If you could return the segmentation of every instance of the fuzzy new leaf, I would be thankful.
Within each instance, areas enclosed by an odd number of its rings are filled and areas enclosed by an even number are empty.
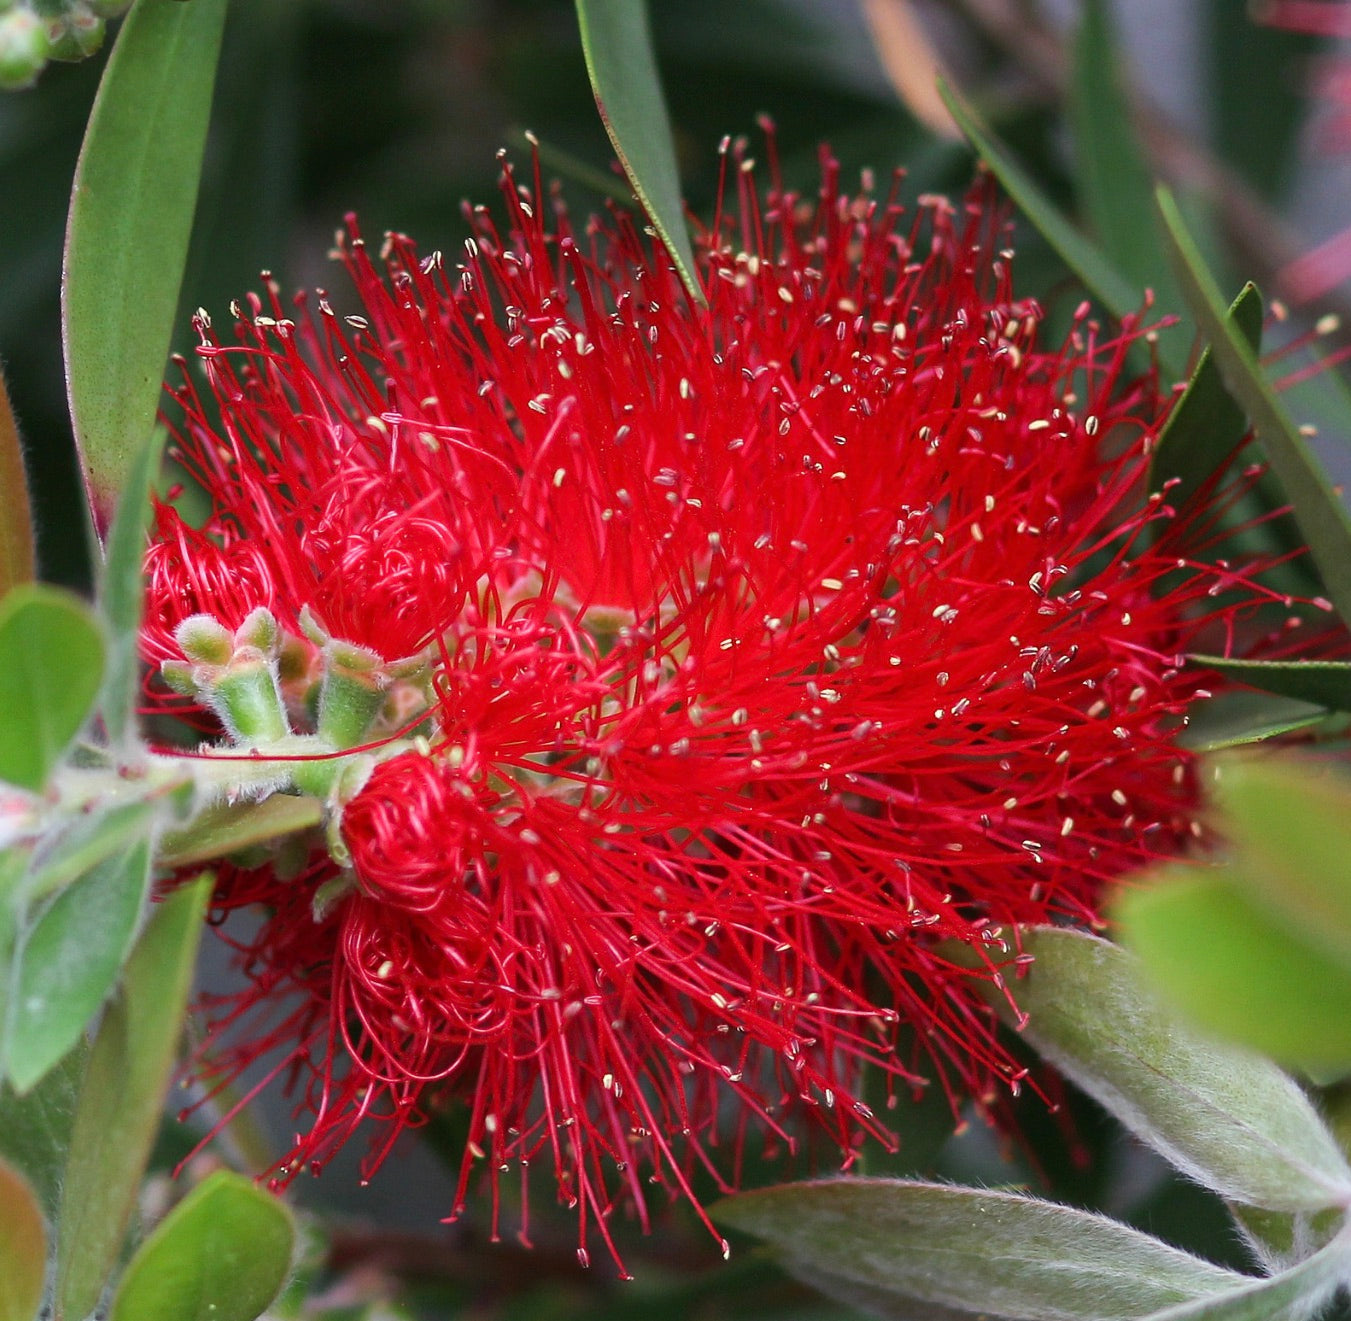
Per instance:
[[[149,893],[151,856],[149,841],[143,838],[124,851],[110,856],[52,899],[21,936],[12,968],[4,1030],[4,1060],[6,1076],[20,1093],[26,1092],[77,1043],[90,1019],[109,995],[132,941]]]
[[[1131,1130],[1190,1177],[1231,1200],[1273,1210],[1300,1211],[1345,1204],[1351,1197],[1351,1168],[1300,1088],[1269,1061],[1204,1037],[1150,991],[1137,958],[1113,944],[1067,929],[1040,927],[1024,931],[1021,945],[1034,959],[1030,972],[1011,989],[1028,1019],[1022,1033],[1029,1043]]]
[[[954,1313],[982,1314],[1033,1321],[1079,1321],[1106,1316],[1121,1318],[1143,1317],[1176,1304],[1216,1296],[1243,1284],[1244,1277],[1183,1252],[1105,1217],[1016,1194],[917,1182],[849,1178],[754,1191],[717,1204],[711,1212],[719,1222],[769,1240],[789,1270],[817,1271],[881,1296],[912,1300]]]

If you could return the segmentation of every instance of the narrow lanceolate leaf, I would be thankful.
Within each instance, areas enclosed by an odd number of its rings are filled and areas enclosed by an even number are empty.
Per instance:
[[[32,1321],[41,1306],[46,1265],[46,1231],[43,1215],[33,1191],[22,1174],[0,1159],[0,1321]]]
[[[63,285],[63,325],[69,402],[91,508],[100,537],[105,533],[129,467],[150,438],[178,300],[195,205],[227,0],[138,0],[125,21],[103,75],[77,168],[68,224]]]
[[[1124,937],[1140,958],[1153,986],[1198,1026],[1288,1064],[1310,1069],[1341,1069],[1351,1064],[1351,969],[1279,920],[1250,896],[1261,882],[1256,874],[1228,864],[1217,868],[1167,868],[1156,878],[1157,883],[1122,895],[1116,912]]]
[[[941,90],[946,104],[975,152],[983,160],[1030,221],[1095,297],[1117,318],[1139,311],[1142,294],[1112,264],[1102,251],[1076,228],[1045,194],[1033,178],[1013,158],[983,124],[972,108],[951,87],[943,86]]]
[[[1150,202],[1153,179],[1134,134],[1131,108],[1123,86],[1123,78],[1107,0],[1090,0],[1082,6],[1074,49],[1070,105],[1080,192],[1089,223],[1109,261],[1140,294],[1152,288],[1159,312],[1176,313],[1183,307],[1175,283],[1158,241],[1157,219]],[[1173,337],[1181,329],[1161,332]]]
[[[686,224],[670,125],[652,43],[646,0],[576,0],[583,50],[599,113],[623,168],[692,299],[701,304],[705,301],[695,273],[695,262]]]
[[[24,462],[17,427],[2,374],[0,374],[0,492],[4,493],[0,501],[0,599],[14,586],[35,578],[35,543]]]
[[[83,1318],[93,1307],[120,1249],[158,1122],[180,1034],[210,883],[205,879],[175,891],[159,906],[128,961],[120,995],[108,1006],[95,1039],[74,1123],[62,1195],[55,1287],[59,1314]]]
[[[1188,726],[1179,736],[1179,741],[1191,750],[1201,753],[1212,753],[1249,745],[1320,724],[1329,719],[1329,712],[1323,706],[1287,698],[1280,698],[1257,692],[1233,691],[1199,704],[1193,709]]]
[[[1227,390],[1211,350],[1205,349],[1180,399],[1170,412],[1151,461],[1149,490],[1161,490],[1166,482],[1174,482],[1168,491],[1168,503],[1179,509],[1200,490],[1203,483],[1231,463],[1248,429],[1246,414]],[[1262,298],[1255,285],[1247,284],[1228,309],[1227,320],[1256,353],[1260,347],[1263,313]]]
[[[0,780],[36,792],[42,791],[52,770],[89,715],[103,675],[106,652],[101,632],[87,609],[75,596],[37,584],[25,584],[10,592],[0,604],[0,776]]]
[[[711,1211],[717,1222],[769,1240],[789,1271],[819,1272],[870,1291],[873,1296],[915,1301],[953,1313],[1050,1321],[1143,1317],[1171,1306],[1220,1295],[1243,1284],[1244,1277],[1183,1252],[1105,1217],[1015,1194],[916,1182],[846,1178],[753,1191],[717,1204]]]
[[[177,869],[206,863],[242,850],[273,842],[281,838],[317,827],[323,821],[323,804],[316,798],[275,794],[261,802],[217,806],[206,810],[188,825],[163,837],[159,856],[163,865]]]
[[[1150,991],[1138,959],[1113,944],[1070,930],[1040,927],[1023,932],[1023,949],[1034,958],[1029,974],[1012,988],[1027,1021],[1022,1033],[1031,1045],[1136,1134],[1193,1179],[1231,1200],[1273,1210],[1302,1211],[1343,1204],[1351,1195],[1351,1171],[1338,1146],[1298,1086],[1269,1061],[1204,1037]]]
[[[109,664],[99,706],[110,743],[116,748],[131,729],[139,676],[138,636],[141,624],[144,590],[142,565],[151,504],[151,486],[159,466],[164,433],[156,429],[148,443],[135,453],[110,531],[99,599],[109,636]]]
[[[136,1252],[123,1275],[111,1308],[110,1321],[254,1321],[276,1298],[290,1267],[294,1234],[289,1214],[277,1199],[258,1189],[250,1180],[227,1170],[212,1174],[167,1215]]]
[[[1226,676],[1251,687],[1337,711],[1351,711],[1351,663],[1326,661],[1249,661],[1194,653],[1188,659],[1194,664],[1218,671]]]
[[[1249,1278],[1232,1291],[1165,1309],[1151,1315],[1145,1321],[1289,1321],[1314,1316],[1351,1274],[1351,1247],[1345,1238],[1339,1238],[1299,1264],[1268,1278]]]
[[[11,972],[3,1030],[3,1059],[6,1078],[20,1094],[29,1090],[82,1038],[86,1025],[110,993],[133,940],[149,891],[151,867],[150,841],[143,838],[129,848],[104,860],[42,908],[21,936]]]
[[[1157,193],[1168,242],[1185,299],[1210,345],[1226,386],[1244,408],[1265,448],[1269,463],[1291,501],[1295,518],[1308,543],[1310,554],[1343,620],[1351,620],[1351,517],[1322,467],[1275,394],[1247,340],[1226,317],[1222,300],[1171,195],[1162,189]]]

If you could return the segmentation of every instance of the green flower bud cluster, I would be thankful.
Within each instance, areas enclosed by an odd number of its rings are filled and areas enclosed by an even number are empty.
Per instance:
[[[174,632],[185,659],[163,662],[160,673],[169,687],[211,709],[221,721],[235,753],[245,749],[255,760],[246,779],[267,794],[283,787],[322,798],[330,797],[350,769],[344,753],[384,734],[386,756],[408,745],[409,727],[431,703],[430,668],[426,653],[387,663],[372,650],[333,637],[307,607],[299,620],[303,638],[286,634],[269,610],[259,607],[232,631],[206,613],[185,618]],[[257,770],[272,762],[274,777],[258,779]],[[359,757],[366,774],[374,761]]]
[[[126,11],[130,0],[0,0],[0,88],[17,89],[32,85],[49,60],[77,61],[95,53],[102,46],[106,33],[106,21]]]

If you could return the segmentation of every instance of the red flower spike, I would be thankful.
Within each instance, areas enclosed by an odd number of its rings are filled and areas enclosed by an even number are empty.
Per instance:
[[[850,1153],[865,1134],[891,1139],[858,1096],[865,1062],[908,1090],[932,1078],[958,1104],[1021,1078],[976,987],[1012,955],[1015,923],[1095,920],[1102,884],[1184,847],[1195,828],[1191,757],[1173,739],[1207,674],[1182,668],[1186,650],[1229,648],[1236,620],[1264,599],[1247,566],[1192,562],[1230,491],[1177,515],[1142,486],[1163,409],[1154,378],[1126,375],[1136,325],[1106,337],[1082,308],[1063,346],[1042,345],[1040,308],[1012,295],[1004,229],[986,184],[960,205],[845,196],[826,156],[819,199],[756,192],[748,170],[733,171],[739,202],[702,235],[700,271],[709,306],[692,306],[665,258],[621,215],[574,232],[560,203],[505,176],[506,230],[478,209],[462,264],[389,237],[378,268],[353,225],[339,247],[364,313],[341,319],[323,296],[288,317],[274,286],[240,315],[235,346],[201,325],[209,398],[179,387],[178,458],[211,494],[214,512],[200,533],[162,504],[149,560],[148,657],[177,658],[174,627],[201,612],[232,628],[263,605],[295,636],[306,608],[332,635],[389,659],[431,650],[429,738],[380,763],[341,819],[351,873],[318,856],[301,878],[225,868],[216,891],[220,911],[262,903],[270,915],[240,955],[251,985],[216,1010],[217,1068],[225,1077],[275,1053],[310,1118],[279,1178],[322,1161],[365,1120],[379,1125],[374,1165],[401,1128],[456,1100],[472,1112],[456,1215],[483,1165],[496,1205],[500,1173],[546,1158],[586,1237],[623,1200],[643,1209],[649,1181],[689,1197],[697,1166],[732,1186],[746,1129],[723,1151],[725,1100],[790,1146],[805,1115]],[[943,941],[974,949],[978,971],[950,960]],[[899,1025],[915,1029],[916,1056],[897,1054]]]

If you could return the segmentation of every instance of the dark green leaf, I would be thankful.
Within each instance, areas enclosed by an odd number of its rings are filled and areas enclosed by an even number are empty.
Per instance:
[[[0,372],[0,492],[4,493],[0,503],[0,599],[13,587],[32,580],[35,575],[35,543],[22,448],[3,375]]]
[[[25,584],[11,591],[0,604],[0,713],[0,780],[37,792],[42,790],[56,764],[89,715],[104,671],[105,647],[99,628],[86,607],[74,596],[37,584]]]
[[[62,1195],[55,1288],[59,1312],[69,1317],[83,1317],[92,1309],[119,1251],[158,1123],[180,1033],[211,880],[205,879],[176,890],[159,906],[128,961],[120,995],[108,1006],[94,1042],[74,1124]]]
[[[1198,39],[1205,66],[1195,73],[1211,94],[1204,103],[1209,116],[1212,139],[1226,161],[1272,202],[1284,194],[1300,163],[1299,134],[1312,103],[1305,75],[1310,59],[1328,39],[1253,21],[1235,11],[1233,0],[1207,0]],[[1253,78],[1253,70],[1262,70],[1264,76]]]
[[[1134,134],[1131,107],[1124,91],[1111,16],[1106,0],[1088,0],[1082,7],[1074,52],[1070,107],[1075,139],[1078,184],[1089,222],[1110,264],[1142,297],[1146,288],[1155,291],[1157,311],[1176,314],[1183,304],[1157,238],[1157,217],[1150,201],[1153,179]],[[1174,337],[1180,329],[1161,332]],[[1185,345],[1178,345],[1175,353],[1185,352]]]
[[[174,1208],[140,1247],[129,1264],[114,1298],[109,1321],[253,1321],[271,1304],[285,1280],[290,1266],[294,1233],[288,1212],[276,1198],[259,1190],[251,1181],[230,1171],[216,1171]]]
[[[623,168],[692,299],[701,304],[705,301],[695,273],[695,262],[687,231],[671,131],[652,44],[646,0],[575,0],[586,63],[599,112]]]
[[[21,1174],[4,1161],[0,1159],[0,1321],[32,1321],[41,1305],[46,1267],[46,1230],[43,1216],[32,1190]]]
[[[1285,697],[1337,711],[1351,711],[1351,663],[1327,661],[1254,661],[1195,654],[1187,657],[1192,664],[1215,670],[1240,683]]]
[[[1182,1252],[1133,1229],[1094,1214],[1014,1194],[915,1182],[846,1178],[753,1191],[717,1204],[711,1211],[716,1221],[770,1240],[790,1271],[803,1266],[876,1291],[949,1309],[1042,1321],[1142,1317],[1174,1304],[1215,1295],[1244,1283],[1242,1276]]]
[[[971,107],[951,88],[944,85],[940,87],[946,105],[974,150],[987,165],[1031,222],[1087,287],[1114,316],[1120,318],[1140,310],[1141,295],[1096,246],[1074,227],[1047,196],[1031,175],[1022,168],[984,126]]]
[[[1205,481],[1229,465],[1248,429],[1247,416],[1226,388],[1211,350],[1206,349],[1160,434],[1151,462],[1149,490],[1159,491],[1169,479],[1179,479],[1168,491],[1168,502],[1179,509],[1197,493]],[[1255,352],[1260,348],[1263,313],[1261,294],[1253,284],[1246,285],[1227,312],[1227,320]]]
[[[110,743],[116,747],[131,728],[136,697],[139,690],[139,659],[138,644],[144,593],[142,563],[144,555],[152,485],[159,466],[164,433],[156,429],[149,443],[135,454],[110,531],[99,602],[109,632],[109,665],[99,706]]]
[[[162,843],[161,858],[164,865],[177,869],[209,862],[227,855],[316,827],[323,820],[323,805],[318,799],[281,794],[276,794],[258,803],[223,804],[206,810],[187,826],[166,835]]]
[[[131,945],[149,891],[151,858],[149,841],[143,838],[126,851],[112,855],[55,897],[20,937],[11,973],[3,1043],[6,1076],[19,1093],[28,1092],[80,1039],[88,1022],[110,993]]]
[[[1323,1067],[1351,1064],[1351,975],[1343,964],[1279,924],[1247,894],[1252,882],[1231,865],[1218,869],[1167,869],[1158,878],[1159,884],[1123,895],[1117,909],[1124,937],[1139,955],[1153,985],[1199,1026],[1292,1065]]]
[[[1245,410],[1265,448],[1271,467],[1290,499],[1296,519],[1307,540],[1311,556],[1343,620],[1351,620],[1351,518],[1322,467],[1275,394],[1247,340],[1228,319],[1213,280],[1205,266],[1169,192],[1161,189],[1157,194],[1167,237],[1184,296],[1209,344],[1226,385]]]
[[[1329,712],[1321,706],[1286,698],[1279,698],[1256,692],[1233,691],[1224,693],[1193,707],[1188,726],[1178,741],[1195,752],[1210,753],[1252,744],[1322,723],[1329,718]]]
[[[55,1220],[76,1104],[87,1061],[87,1047],[81,1042],[25,1096],[20,1097],[11,1088],[0,1086],[0,1153],[22,1171],[35,1190],[48,1217]]]
[[[1116,945],[1070,930],[1038,927],[1022,932],[1022,948],[1035,959],[1028,974],[1010,989],[1028,1018],[1022,1033],[1029,1043],[1133,1132],[1191,1178],[1231,1200],[1275,1210],[1318,1210],[1351,1198],[1351,1171],[1335,1142],[1298,1086],[1269,1062],[1217,1042],[1192,1029],[1184,1017],[1155,998],[1136,959]]]
[[[70,208],[63,286],[64,333],[70,406],[90,504],[99,535],[104,535],[129,467],[151,437],[175,314],[195,205],[227,0],[138,0],[123,25],[101,81],[78,164]]]

